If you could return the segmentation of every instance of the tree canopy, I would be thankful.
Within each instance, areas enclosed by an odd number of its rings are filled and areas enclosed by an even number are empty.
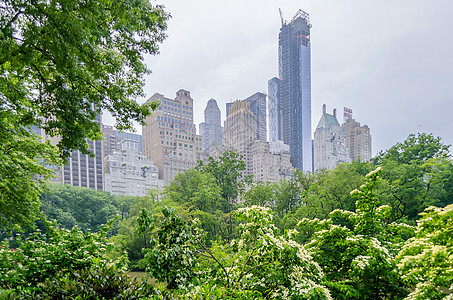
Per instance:
[[[136,102],[137,97],[143,96],[144,75],[149,71],[143,61],[143,54],[158,54],[158,45],[165,38],[166,22],[169,16],[162,7],[153,5],[147,0],[127,0],[121,1],[99,0],[74,1],[70,0],[8,0],[0,2],[0,138],[0,210],[0,225],[11,227],[13,223],[26,224],[26,218],[37,210],[37,205],[32,205],[40,191],[36,178],[50,176],[39,164],[56,164],[56,153],[49,143],[40,145],[38,140],[31,137],[30,126],[35,125],[45,130],[46,135],[58,138],[59,155],[65,159],[74,148],[89,154],[88,138],[94,140],[102,137],[99,121],[100,112],[107,109],[116,119],[118,129],[132,129],[132,120],[141,123],[159,103],[141,105]],[[20,214],[14,216],[12,207],[25,207]],[[22,185],[17,184],[18,179],[23,181]],[[19,205],[10,205],[16,201]]]

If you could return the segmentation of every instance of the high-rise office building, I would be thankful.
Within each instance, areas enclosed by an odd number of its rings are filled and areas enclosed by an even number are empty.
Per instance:
[[[256,117],[256,121],[257,139],[264,141],[267,141],[267,133],[266,110],[266,94],[258,92],[243,100],[250,103],[250,109],[255,116]]]
[[[276,141],[282,140],[282,117],[281,92],[282,80],[275,77],[268,81],[268,107],[269,129],[269,141],[275,142]]]
[[[281,109],[281,115],[280,115],[282,126],[281,137],[285,144],[290,145],[291,161],[294,167],[304,171],[312,171],[311,121],[311,62],[310,39],[310,30],[311,26],[308,13],[299,10],[292,20],[288,23],[282,19],[282,25],[279,35],[279,77],[281,81],[280,101]],[[270,90],[270,93],[276,93]]]
[[[366,125],[361,126],[360,123],[351,118],[347,118],[345,123],[341,126],[344,131],[346,135],[346,143],[348,147],[349,152],[349,156],[352,161],[356,160],[365,161],[369,161],[372,156],[372,138],[370,132],[370,128]]]
[[[210,149],[212,145],[223,145],[223,128],[221,125],[221,112],[219,108],[215,99],[210,99],[204,111],[204,122],[199,125],[199,130],[200,134],[203,138],[203,149],[204,153],[209,154]]]
[[[250,104],[250,110],[254,115],[256,119],[256,138],[263,141],[267,141],[267,132],[266,109],[266,94],[258,92],[243,100]],[[231,103],[226,103],[226,117],[228,118],[230,111],[230,109],[234,102],[229,102]]]
[[[77,150],[72,152],[66,165],[59,167],[54,167],[55,171],[55,176],[50,182],[68,184],[75,186],[87,187],[96,190],[103,190],[103,183],[104,179],[103,168],[103,142],[100,140],[93,141],[87,140],[90,150],[96,156],[92,158],[90,155],[84,154]],[[102,129],[101,114],[96,117],[97,124],[98,122]],[[49,138],[53,144],[57,144],[59,137]]]
[[[190,92],[182,89],[176,93],[176,99],[167,98],[162,95],[157,93],[152,96],[148,101],[158,100],[160,105],[153,115],[146,118],[146,125],[142,127],[143,141],[143,154],[147,156],[159,169],[159,178],[164,180],[165,185],[172,181],[177,174],[191,168],[196,167],[198,158],[204,160],[202,137],[196,134],[195,124],[193,122],[193,100],[190,96]]]
[[[324,103],[323,108],[323,112],[314,134],[314,140],[313,144],[314,150],[314,170],[327,169],[334,169],[339,163],[350,162],[347,144],[346,143],[346,136],[336,117],[336,109],[333,110],[333,114],[326,113],[326,106]]]
[[[250,163],[250,157],[248,154],[251,142],[257,139],[256,130],[256,118],[250,109],[250,103],[242,100],[236,100],[229,110],[229,114],[224,123],[224,142],[226,147],[231,147],[239,154],[243,156],[243,158],[248,166]],[[248,169],[245,175],[250,174]]]
[[[264,182],[276,182],[282,179],[291,177],[293,174],[293,168],[289,161],[289,153],[288,149],[280,149],[272,151],[269,143],[257,138],[256,133],[256,118],[250,109],[250,103],[244,100],[238,100],[233,103],[230,108],[230,113],[225,122],[224,138],[225,144],[225,149],[228,148],[242,155],[246,165],[246,169],[243,175],[253,175],[255,181]]]

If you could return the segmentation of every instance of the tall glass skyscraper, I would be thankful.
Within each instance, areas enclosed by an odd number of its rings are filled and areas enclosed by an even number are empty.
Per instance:
[[[279,75],[281,82],[281,87],[279,103],[281,107],[281,137],[284,143],[290,145],[291,161],[294,167],[304,171],[312,171],[311,113],[311,71],[310,30],[311,26],[309,16],[306,12],[299,10],[292,20],[288,23],[282,19],[282,25],[279,35]]]
[[[269,129],[269,140],[274,142],[282,139],[282,115],[281,96],[281,92],[282,80],[275,77],[268,81],[268,107]]]

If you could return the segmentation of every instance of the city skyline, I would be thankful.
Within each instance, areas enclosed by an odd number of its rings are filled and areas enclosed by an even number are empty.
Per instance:
[[[169,22],[168,37],[160,48],[161,55],[145,58],[152,73],[146,79],[144,90],[146,97],[138,101],[142,103],[153,93],[170,94],[181,88],[191,91],[194,102],[194,122],[198,124],[202,122],[204,108],[210,98],[216,99],[225,119],[225,103],[244,98],[256,92],[267,92],[267,81],[278,74],[278,35],[281,24],[278,8],[282,10],[283,15],[287,20],[299,9],[309,12],[313,26],[312,34],[312,130],[320,116],[322,104],[340,109],[345,106],[354,109],[354,118],[370,127],[373,135],[373,156],[378,152],[406,139],[410,133],[425,132],[440,136],[446,144],[453,144],[453,124],[449,121],[453,103],[452,99],[453,91],[449,78],[453,78],[453,63],[450,57],[453,52],[453,41],[447,38],[448,29],[453,26],[449,13],[453,8],[453,3],[446,1],[427,2],[419,1],[319,1],[307,1],[300,3],[289,1],[259,1],[218,3],[195,0],[189,3],[176,0],[164,4],[173,17]]]

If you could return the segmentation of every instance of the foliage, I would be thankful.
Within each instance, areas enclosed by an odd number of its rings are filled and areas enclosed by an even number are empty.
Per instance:
[[[186,222],[180,217],[176,213],[174,209],[167,208],[162,211],[163,217],[161,218],[156,215],[152,216],[145,210],[142,211],[138,219],[138,228],[139,232],[156,229],[156,236],[150,240],[150,248],[144,249],[145,253],[145,258],[148,266],[147,270],[151,276],[155,278],[160,282],[165,282],[168,289],[181,289],[188,288],[192,282],[195,276],[194,268],[196,264],[196,260],[192,249],[194,242],[194,232]]]
[[[398,247],[399,238],[393,235],[399,232],[411,231],[411,227],[404,224],[391,224],[391,226],[386,223],[390,210],[389,206],[378,206],[379,200],[375,192],[381,172],[379,168],[365,176],[369,179],[359,190],[355,190],[350,193],[357,198],[356,207],[356,212],[341,210],[335,210],[329,214],[329,219],[323,220],[315,219],[311,220],[305,219],[301,220],[298,226],[304,228],[311,226],[316,230],[306,247],[314,252],[314,258],[326,273],[326,283],[335,298],[342,299],[375,299],[400,298],[404,296],[405,291],[402,287],[402,283],[397,271],[394,259],[394,253]],[[334,223],[344,223],[345,220],[351,229],[343,225]],[[387,248],[391,244],[392,248]]]
[[[2,110],[12,116],[24,116],[28,119],[17,120],[19,125],[39,125],[51,136],[60,136],[59,148],[64,151],[75,149],[87,151],[86,137],[93,139],[100,137],[100,129],[95,119],[102,109],[109,110],[118,122],[117,126],[121,129],[132,128],[131,119],[141,122],[150,112],[149,105],[141,106],[133,100],[142,94],[143,76],[147,71],[143,61],[143,53],[157,53],[159,43],[163,41],[168,17],[161,6],[153,6],[146,0],[126,1],[106,1],[92,0],[84,3],[77,1],[39,1],[7,0],[2,3],[0,51],[0,85]]]
[[[101,110],[108,110],[117,120],[116,127],[120,129],[132,129],[132,121],[142,122],[159,103],[141,105],[136,102],[137,97],[142,96],[143,77],[148,71],[143,62],[143,54],[154,54],[158,52],[158,45],[165,38],[166,22],[169,16],[161,6],[154,6],[147,0],[104,1],[100,0],[77,1],[6,0],[1,2],[0,25],[0,141],[0,226],[5,232],[16,226],[30,226],[39,206],[37,197],[41,191],[41,181],[48,179],[52,172],[42,166],[62,164],[58,157],[66,158],[74,148],[86,153],[90,152],[86,139],[96,140],[102,137],[99,121]],[[47,137],[54,137],[58,143],[59,151],[48,142],[40,144],[37,137],[31,133],[31,125],[44,129]]]
[[[453,165],[449,151],[449,146],[442,144],[441,139],[432,135],[425,134],[411,135],[404,142],[398,143],[385,152],[382,152],[373,160],[376,165],[380,165],[384,170],[382,176],[388,183],[385,189],[383,189],[381,195],[392,208],[391,220],[397,220],[405,217],[410,220],[414,220],[418,218],[418,214],[423,211],[426,207],[434,205],[442,207],[453,203]]]
[[[145,196],[137,197],[124,196],[117,199],[119,203],[117,207],[123,207],[124,212],[122,219],[118,221],[116,233],[108,240],[114,245],[114,249],[109,254],[111,258],[118,259],[126,252],[129,262],[129,268],[132,270],[137,270],[144,271],[145,269],[144,255],[142,249],[150,247],[150,231],[140,232],[139,233],[137,220],[143,208],[149,211],[157,212],[161,210],[163,205],[173,205],[175,204],[167,201],[159,201],[157,191],[151,190],[149,195]]]
[[[327,217],[329,213],[337,209],[354,211],[355,200],[349,192],[355,189],[362,185],[365,181],[365,175],[372,170],[372,165],[367,162],[353,161],[355,162],[341,164],[332,170],[322,170],[311,174],[297,173],[297,180],[298,184],[301,188],[302,192],[301,201],[305,204],[298,208],[296,215],[299,217],[316,218],[323,219]]]
[[[182,173],[178,174],[173,182],[165,188],[164,193],[166,200],[177,203],[186,211],[183,213],[192,219],[197,218],[201,220],[201,225],[208,235],[208,242],[221,238],[228,242],[235,236],[235,222],[231,213],[238,205],[237,201],[240,193],[244,191],[245,187],[251,183],[251,177],[242,175],[245,169],[245,163],[239,155],[232,151],[226,151],[217,161],[210,157],[206,165],[199,161],[197,167]]]
[[[179,173],[169,185],[165,187],[164,193],[168,199],[177,203],[184,204],[189,211],[196,210],[212,213],[219,211],[224,211],[227,207],[228,203],[224,199],[220,197],[220,188],[217,184],[215,178],[209,173],[202,172],[196,169],[191,169],[183,173]]]
[[[116,204],[115,197],[108,192],[98,191],[88,188],[57,184],[49,184],[47,190],[40,196],[41,204],[41,210],[48,219],[53,220],[62,228],[70,229],[77,225],[83,231],[91,230],[98,231],[102,224],[115,217],[118,213],[118,209],[113,205]]]
[[[421,214],[422,218],[417,221],[416,236],[408,240],[396,258],[400,272],[404,281],[407,286],[415,288],[408,297],[408,299],[447,299],[446,294],[453,295],[453,205],[449,205],[443,208],[429,207]]]
[[[220,196],[227,201],[228,205],[224,210],[225,213],[229,213],[234,209],[234,205],[239,195],[247,185],[251,183],[251,176],[244,176],[245,167],[246,165],[241,156],[233,151],[225,151],[217,161],[210,156],[206,165],[203,165],[200,160],[197,167],[200,171],[211,174],[215,179],[221,190]]]
[[[53,174],[51,170],[47,169],[44,165],[53,164],[59,164],[58,154],[49,142],[41,143],[35,135],[25,128],[12,124],[9,115],[3,111],[3,105],[0,105],[0,150],[0,232],[6,233],[11,231],[12,229],[19,230],[23,227],[30,227],[34,221],[33,217],[39,210],[39,204],[38,197],[43,189],[43,184],[46,180],[50,179]]]
[[[229,244],[223,247],[215,243],[211,249],[206,248],[202,240],[204,234],[195,226],[188,224],[171,209],[164,211],[164,218],[152,217],[144,213],[141,223],[146,227],[156,228],[156,237],[153,241],[154,247],[147,252],[150,276],[156,276],[159,281],[166,280],[168,289],[173,290],[172,294],[178,295],[178,288],[197,296],[201,299],[210,297],[199,294],[208,292],[204,286],[214,287],[223,286],[223,293],[216,289],[209,291],[217,293],[218,298],[227,299],[234,298],[238,295],[238,299],[275,298],[308,299],[330,299],[329,291],[320,284],[323,277],[323,273],[317,264],[313,262],[311,254],[291,239],[292,231],[282,236],[275,235],[278,230],[273,224],[270,209],[262,207],[253,206],[239,209],[234,214],[238,221],[242,221],[239,231],[239,238],[234,240]]]
[[[12,299],[48,299],[78,297],[82,299],[110,299],[114,297],[121,299],[138,299],[138,295],[147,295],[150,291],[136,283],[130,282],[126,274],[127,270],[127,261],[123,258],[116,261],[109,261],[106,257],[106,252],[111,249],[111,245],[106,244],[106,236],[112,225],[112,221],[108,226],[103,226],[99,233],[83,232],[76,227],[71,230],[59,229],[45,220],[47,235],[43,234],[38,230],[35,234],[25,239],[18,236],[15,242],[19,248],[11,249],[6,241],[0,250],[0,297]]]
[[[267,207],[274,207],[275,201],[276,201],[274,189],[278,185],[274,185],[268,182],[259,182],[250,186],[250,188],[244,192],[241,196],[244,205],[247,206],[254,206],[252,205]]]

